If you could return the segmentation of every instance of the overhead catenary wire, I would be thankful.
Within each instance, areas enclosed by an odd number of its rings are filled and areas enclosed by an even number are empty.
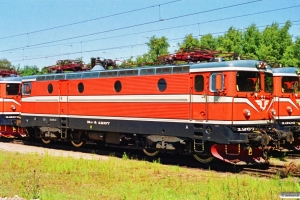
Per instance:
[[[10,62],[15,62],[27,60],[34,60],[38,59],[54,57],[68,55],[72,55],[82,53],[87,53],[100,51],[104,51],[118,49],[129,48],[141,46],[145,46],[147,44],[132,44],[128,45],[120,46],[106,48],[96,49],[83,51],[71,52],[60,54],[55,54],[44,56],[40,56],[36,55],[36,57],[23,59],[15,60],[14,60]],[[185,37],[181,37],[181,38],[168,39],[168,41],[179,41],[185,39]],[[213,34],[220,34],[225,33],[228,31],[224,31],[222,32],[210,33]],[[142,55],[138,55],[136,56],[121,57],[123,58],[138,57]],[[260,27],[266,27],[270,25],[265,25],[263,26],[257,26]],[[296,22],[300,21],[300,20],[296,20],[295,22]],[[192,36],[195,37],[197,37],[197,35]],[[121,59],[119,58],[114,58],[117,59]],[[283,24],[285,23],[281,23],[279,24]],[[298,25],[300,25],[299,23]]]
[[[209,22],[209,23],[222,20],[229,19],[227,18],[221,18],[221,19],[206,21],[208,22],[202,22],[185,25],[169,27],[168,28],[158,29],[148,31],[140,32],[129,34],[124,34],[122,35],[109,37],[103,38],[101,39],[107,39],[111,38],[122,37],[137,34],[145,33],[162,30],[172,29],[176,28],[189,26],[207,23]],[[275,10],[268,10],[270,11],[265,11],[257,13],[254,13],[242,15],[230,17],[229,18],[236,18],[241,17],[248,16],[256,14],[260,14],[269,12],[273,12]],[[78,52],[74,53],[60,54],[55,54],[55,56],[61,55],[73,54],[77,54]],[[20,60],[14,60],[10,62],[15,62],[19,61],[28,60],[28,59],[24,59]],[[49,56],[42,56],[44,57],[38,57],[34,59],[38,59],[49,57]],[[81,41],[77,43],[80,43],[90,41],[95,41],[95,39],[94,40]],[[47,46],[44,46],[40,47],[31,47],[31,49],[36,48],[49,47]],[[221,34],[226,32],[225,30],[224,32],[212,33],[213,34]],[[51,45],[49,46],[66,45],[64,44],[56,44],[55,45]],[[90,52],[88,51],[82,51],[81,49],[80,53],[81,53]],[[185,38],[183,38],[178,38],[175,40],[181,40]],[[299,22],[300,20],[296,20],[294,21],[290,21],[293,22]],[[137,45],[128,45],[131,46],[139,46]],[[287,7],[290,8],[294,8],[295,6],[293,7]],[[266,27],[264,26],[257,26],[260,27]],[[100,39],[96,39],[97,40],[102,40]],[[105,50],[109,50],[107,49],[102,49]],[[283,24],[285,23],[281,23],[279,24]],[[54,57],[54,56],[50,56],[52,57]],[[34,60],[32,59],[30,59],[30,60]],[[139,45],[142,46],[144,45]],[[286,7],[285,9],[287,9]],[[73,42],[72,44],[74,44]],[[116,48],[118,48],[117,46]],[[97,51],[96,49],[95,51]]]
[[[41,32],[47,31],[60,28],[66,27],[79,24],[93,21],[101,19],[109,18],[110,17],[114,17],[120,15],[126,14],[143,10],[151,8],[156,7],[163,5],[171,4],[172,3],[181,1],[183,0],[175,0],[168,2],[159,4],[146,7],[142,8],[134,9],[135,10],[126,11],[109,15],[101,17],[85,20],[68,24],[52,27],[44,29],[33,31],[25,33],[18,34],[9,36],[1,37],[0,40],[10,38],[16,37],[20,36],[25,35]]]
[[[165,28],[157,29],[146,31],[138,32],[129,34],[125,34],[113,36],[96,39],[86,40],[77,42],[67,43],[56,44],[44,46],[39,46],[24,48],[27,49],[33,49],[49,47],[57,46],[62,45],[69,45],[79,43],[96,41],[110,39],[121,37],[125,37],[127,36],[143,34],[148,33],[160,31],[172,29],[181,28],[189,26],[198,25],[198,27],[200,23],[194,23],[190,24],[177,26],[174,26]],[[212,35],[225,33],[227,31],[223,31],[221,32],[211,33]],[[257,26],[258,28],[261,27],[260,28],[268,26],[269,25],[264,25],[262,26]],[[292,23],[296,22],[300,22],[300,20],[294,20],[296,21],[291,21]],[[283,24],[286,22],[280,22],[282,23],[277,23],[279,24]],[[300,25],[298,24],[292,24],[295,25]],[[245,17],[243,16],[238,16],[241,17]],[[266,12],[268,11],[263,11]],[[236,15],[235,17],[237,18]],[[219,19],[222,20],[224,19]],[[206,22],[201,22],[204,23]],[[19,49],[22,50],[24,49]]]
[[[167,28],[153,30],[141,32],[130,34],[124,34],[119,36],[115,36],[104,38],[101,39],[105,39],[119,37],[130,35],[138,34],[142,33],[151,32],[159,30],[164,30],[181,27],[195,25],[208,23],[230,19],[236,19],[234,18],[249,16],[257,14],[262,14],[279,10],[289,9],[297,7],[299,7],[300,5],[298,5],[296,6],[288,7],[284,8],[274,9],[266,11],[259,12],[241,15],[224,18],[213,20],[202,22],[195,23],[181,26],[175,26]],[[11,61],[12,62],[22,61],[26,60],[30,60],[46,58],[59,56],[66,55],[72,55],[80,53],[89,52],[93,52],[101,50],[110,50],[120,48],[126,48],[130,47],[131,48],[139,45],[126,45],[129,47],[124,46],[120,47],[108,48],[92,50],[77,52],[68,53],[62,54],[55,54],[40,56],[36,56],[32,58],[28,59],[24,59]],[[225,32],[219,32],[217,33],[212,33],[215,34],[220,34]],[[176,39],[171,39],[174,40],[178,40],[183,38],[178,38]],[[294,22],[299,22],[300,20],[295,20],[297,21],[291,21]],[[56,44],[52,46],[62,45],[60,44]],[[32,48],[41,48],[36,46],[37,47],[29,47]],[[96,41],[94,40],[87,40],[90,41]],[[80,41],[81,44],[84,41]],[[26,56],[24,57],[28,57],[30,56]],[[257,26],[260,27],[262,26]],[[100,39],[95,39],[98,40]]]
[[[27,46],[18,47],[10,49],[2,50],[0,50],[0,52],[11,51],[11,50],[22,49],[28,47],[37,46],[52,43],[64,41],[74,39],[76,39],[89,36],[96,35],[103,33],[111,32],[116,31],[132,28],[136,27],[143,26],[160,22],[162,20],[153,20],[155,21],[151,21],[133,25],[127,26],[109,30],[98,32],[88,34],[72,37],[56,40],[40,43]],[[194,13],[182,15],[169,18],[163,19],[163,21],[166,21],[180,18],[198,14],[215,11],[225,9],[239,6],[257,2],[263,0],[257,0],[253,1],[244,3],[236,4],[228,6],[212,9],[204,11],[201,11]],[[300,6],[300,5],[299,5],[295,7],[298,7]],[[294,9],[295,6],[293,6]]]

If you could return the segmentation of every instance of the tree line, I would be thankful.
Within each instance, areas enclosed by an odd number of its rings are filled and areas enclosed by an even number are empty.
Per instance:
[[[182,42],[177,44],[178,48],[177,53],[183,49],[187,51],[191,51],[194,49],[203,49],[226,52],[232,52],[244,59],[250,59],[267,61],[272,66],[289,66],[300,67],[300,38],[298,35],[293,41],[293,36],[289,33],[292,23],[288,20],[281,28],[278,23],[273,23],[272,25],[268,26],[261,30],[254,24],[252,24],[248,27],[243,29],[243,30],[231,27],[222,35],[215,37],[211,34],[202,35],[199,39],[191,34],[187,35]],[[143,63],[154,63],[158,61],[158,56],[165,54],[168,54],[168,50],[169,44],[166,37],[156,38],[154,35],[147,44],[150,52],[138,57],[135,61],[131,58],[125,61],[124,66],[128,63],[139,66]]]
[[[296,36],[294,40],[292,35],[288,32],[292,26],[291,21],[288,21],[282,26],[275,22],[261,30],[257,25],[253,24],[241,30],[233,27],[231,27],[222,35],[214,37],[212,34],[207,34],[196,37],[191,34],[186,35],[182,42],[177,44],[177,53],[183,49],[186,51],[191,51],[195,49],[203,49],[226,52],[230,52],[234,53],[243,59],[250,59],[267,61],[272,66],[289,66],[300,67],[300,37]],[[169,52],[168,49],[170,45],[166,36],[158,37],[154,35],[148,40],[150,41],[146,43],[148,47],[148,52],[135,58],[131,57],[123,61],[123,62],[117,66],[122,68],[137,67],[143,65],[151,65],[158,62],[158,57],[164,55],[175,52]],[[46,70],[39,70],[39,68],[35,66],[25,66],[22,68],[19,66],[12,66],[9,61],[3,58],[0,62],[0,69],[4,69],[15,68],[21,76],[47,73]]]

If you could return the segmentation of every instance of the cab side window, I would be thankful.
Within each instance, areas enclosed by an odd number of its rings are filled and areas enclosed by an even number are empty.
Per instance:
[[[210,82],[209,89],[210,87],[210,92],[219,92],[224,90],[224,74],[220,73],[214,73],[210,75]]]
[[[22,88],[22,95],[30,95],[31,93],[31,91],[32,87],[31,82],[27,82],[29,83],[23,83]]]

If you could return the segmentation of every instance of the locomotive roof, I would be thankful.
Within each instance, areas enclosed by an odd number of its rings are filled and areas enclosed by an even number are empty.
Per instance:
[[[0,83],[19,83],[23,80],[22,79],[21,77],[3,77],[5,78],[0,78]]]
[[[291,67],[283,67],[281,68],[272,68],[273,74],[273,76],[297,76],[296,72],[298,69],[299,68]]]
[[[233,61],[217,62],[200,63],[198,64],[192,65],[191,68],[190,72],[209,71],[235,71],[233,70],[242,71],[258,71],[257,66],[260,62],[261,61],[253,60],[231,60]],[[273,72],[271,70],[271,67],[268,65],[267,64],[265,71],[269,72]]]
[[[152,75],[159,74],[176,74],[194,72],[201,72],[224,71],[258,71],[257,66],[259,63],[259,61],[253,60],[233,60],[235,61],[214,62],[210,62],[200,63],[188,65],[175,65],[153,66],[142,67],[136,68],[122,69],[94,71],[77,72],[39,75],[23,77],[22,81],[37,81],[56,80],[75,79],[96,78],[100,77],[104,78],[109,77],[134,76]],[[267,65],[265,71],[272,72],[270,67]]]

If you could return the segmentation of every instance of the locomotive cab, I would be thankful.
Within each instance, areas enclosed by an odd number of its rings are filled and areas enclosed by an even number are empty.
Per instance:
[[[26,137],[26,133],[25,129],[21,128],[17,122],[21,109],[20,99],[21,99],[20,89],[21,79],[20,77],[7,77],[5,78],[0,78],[0,133],[0,137],[14,138],[15,137]]]
[[[202,64],[203,68],[199,66],[198,68],[191,66],[192,75],[195,81],[194,83],[192,107],[193,113],[193,120],[195,120],[195,154],[200,158],[202,154],[211,152],[213,156],[228,162],[239,163],[250,163],[254,160],[259,162],[260,158],[256,159],[262,153],[267,160],[267,154],[270,138],[273,134],[271,127],[274,122],[273,117],[275,110],[272,104],[272,96],[273,88],[272,73],[271,69],[262,62],[254,61],[228,61],[224,62]]]

